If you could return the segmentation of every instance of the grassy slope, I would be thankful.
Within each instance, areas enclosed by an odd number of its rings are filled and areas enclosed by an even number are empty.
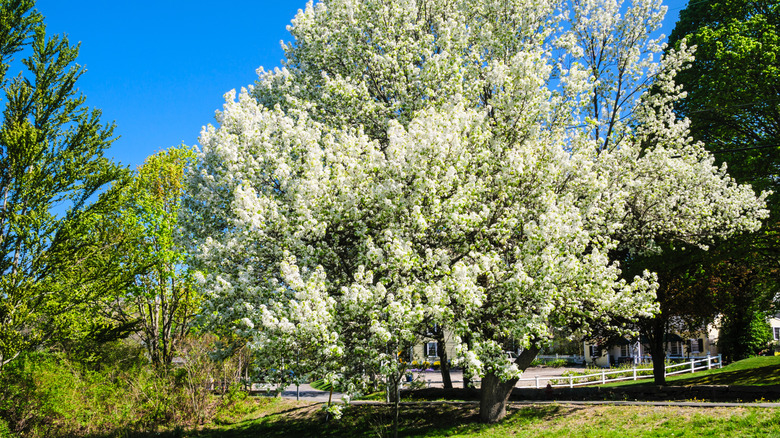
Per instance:
[[[692,385],[780,385],[780,355],[772,357],[755,357],[739,361],[719,369],[706,370],[691,374],[682,374],[667,377],[667,384],[679,386]],[[652,385],[652,379],[617,383],[604,386],[639,385]]]

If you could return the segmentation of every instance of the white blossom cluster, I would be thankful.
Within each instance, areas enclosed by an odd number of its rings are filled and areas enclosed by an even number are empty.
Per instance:
[[[656,61],[661,45],[647,37],[660,24],[665,8],[657,1],[580,0],[572,3],[554,0],[331,0],[309,5],[293,20],[285,67],[269,73],[261,69],[256,86],[227,94],[224,108],[201,134],[199,162],[191,174],[188,207],[194,258],[211,320],[249,339],[264,357],[347,373],[373,367],[391,375],[399,370],[397,353],[417,342],[428,324],[441,324],[457,334],[459,358],[476,376],[490,373],[508,381],[523,371],[504,354],[510,342],[527,348],[547,345],[551,327],[568,327],[571,333],[586,334],[594,322],[608,325],[612,315],[635,318],[655,312],[655,274],[625,280],[612,250],[654,251],[661,240],[706,245],[712,238],[757,228],[765,214],[763,196],[733,182],[702,147],[689,139],[687,121],[675,118],[671,105],[682,91],[673,82],[674,74],[692,55],[687,48]],[[661,92],[647,94],[650,83]]]

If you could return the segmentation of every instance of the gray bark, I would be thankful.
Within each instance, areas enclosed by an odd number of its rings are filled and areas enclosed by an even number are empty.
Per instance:
[[[503,419],[506,415],[506,406],[512,391],[518,379],[511,379],[507,381],[501,381],[498,376],[492,373],[487,373],[482,379],[480,394],[480,418],[483,423],[495,423]],[[536,357],[540,350],[536,347],[532,347],[523,351],[516,360],[519,370],[524,371]]]

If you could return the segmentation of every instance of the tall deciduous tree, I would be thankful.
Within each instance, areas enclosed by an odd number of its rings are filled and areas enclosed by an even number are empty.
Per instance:
[[[118,253],[113,256],[123,261],[127,276],[131,278],[132,284],[113,295],[108,307],[110,316],[123,325],[133,325],[146,348],[153,364],[169,366],[177,347],[188,331],[198,307],[198,296],[193,289],[184,249],[182,229],[179,221],[186,169],[193,163],[195,155],[191,149],[182,147],[169,149],[148,157],[138,169],[131,183],[122,189],[122,202],[113,216],[103,226],[108,229],[113,229],[126,243],[123,254]]]
[[[707,259],[691,288],[705,292],[722,318],[725,339],[740,339],[736,342],[722,342],[720,346],[728,357],[738,359],[763,348],[758,340],[749,341],[749,333],[763,333],[751,327],[778,303],[777,286],[777,263],[780,252],[778,241],[778,218],[780,203],[777,169],[780,164],[780,33],[780,3],[766,0],[712,0],[693,2],[680,13],[680,19],[670,37],[670,45],[677,46],[685,38],[688,45],[696,45],[695,59],[688,70],[679,73],[678,81],[688,94],[676,103],[677,112],[691,120],[691,137],[703,142],[718,160],[728,164],[730,174],[739,182],[748,183],[761,190],[769,189],[776,192],[767,200],[771,215],[764,230],[719,245],[715,254]]]
[[[598,325],[610,325],[613,314],[632,319],[654,313],[655,276],[648,272],[626,280],[610,254],[621,248],[635,254],[660,250],[659,240],[700,244],[735,231],[758,228],[763,204],[748,187],[736,185],[687,134],[687,122],[677,120],[671,105],[680,93],[672,78],[690,54],[686,47],[655,63],[653,57],[662,47],[647,37],[664,16],[659,3],[639,0],[626,6],[609,0],[567,2],[511,1],[366,1],[337,0],[308,5],[294,20],[285,69],[261,73],[254,88],[228,94],[216,126],[202,131],[200,158],[191,178],[188,204],[194,256],[208,311],[216,324],[229,324],[269,358],[289,359],[290,351],[305,350],[310,365],[333,364],[333,371],[352,374],[379,368],[397,384],[403,370],[396,354],[416,342],[428,324],[439,323],[455,331],[459,362],[482,381],[480,412],[484,422],[502,419],[511,389],[542,347],[550,345],[552,326],[575,337]],[[504,353],[513,344],[525,349],[514,362]],[[642,94],[651,83],[665,92],[657,95]]]
[[[96,286],[106,277],[102,266],[80,270],[84,266],[93,262],[111,243],[93,245],[92,236],[86,235],[87,223],[113,207],[111,195],[96,197],[101,190],[122,176],[124,171],[102,155],[111,142],[112,127],[101,124],[99,111],[86,108],[83,97],[78,94],[76,83],[84,70],[75,63],[78,51],[63,37],[47,37],[41,16],[33,10],[34,2],[25,0],[1,0],[0,6],[0,69],[5,105],[0,133],[0,290],[0,365],[8,362],[21,352],[46,341],[76,319],[66,317],[105,288]],[[21,60],[22,72],[10,79],[6,77],[14,54],[26,54]],[[68,276],[77,270],[84,275]]]

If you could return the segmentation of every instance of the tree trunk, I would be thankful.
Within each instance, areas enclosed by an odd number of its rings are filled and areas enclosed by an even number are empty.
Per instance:
[[[506,381],[501,381],[494,373],[487,373],[482,379],[480,394],[480,418],[483,423],[494,423],[499,421],[505,417],[506,413],[506,405],[513,389],[518,380],[517,378]],[[540,348],[532,347],[522,351],[516,361],[519,369],[523,371],[527,368],[536,357]]]
[[[450,368],[446,354],[447,353],[442,353],[441,358],[441,371],[443,386],[443,388],[448,389],[454,388],[451,379]]]
[[[400,402],[399,398],[401,397],[396,397],[395,401],[394,402],[394,409],[393,432],[393,436],[394,438],[398,438],[399,415],[400,413]]]
[[[650,353],[652,358],[654,382],[657,385],[666,385],[665,376],[665,364],[666,352],[664,347],[665,339],[665,326],[661,313],[650,322],[650,327],[648,335],[648,339],[650,344]]]
[[[450,367],[448,361],[444,331],[442,327],[438,325],[438,329],[435,331],[434,336],[438,346],[438,354],[440,358],[440,367],[443,385],[443,388],[448,389],[453,388],[450,372]]]
[[[483,423],[496,423],[505,417],[506,413],[506,405],[513,389],[518,380],[517,378],[506,381],[501,381],[497,376],[492,373],[487,373],[482,379],[480,395],[480,418]]]
[[[652,353],[652,347],[651,352],[653,365],[653,369],[654,383],[661,386],[666,385],[665,376],[665,355],[663,350],[658,354]]]
[[[463,388],[466,389],[470,387],[471,385],[471,379],[467,377],[467,367],[464,365],[462,369],[463,379]],[[469,350],[470,348],[471,350],[471,339],[470,337],[467,333],[464,337],[465,342]]]
[[[392,403],[399,401],[400,387],[400,376],[397,377],[395,373],[387,376],[387,387],[386,385],[387,402]]]

